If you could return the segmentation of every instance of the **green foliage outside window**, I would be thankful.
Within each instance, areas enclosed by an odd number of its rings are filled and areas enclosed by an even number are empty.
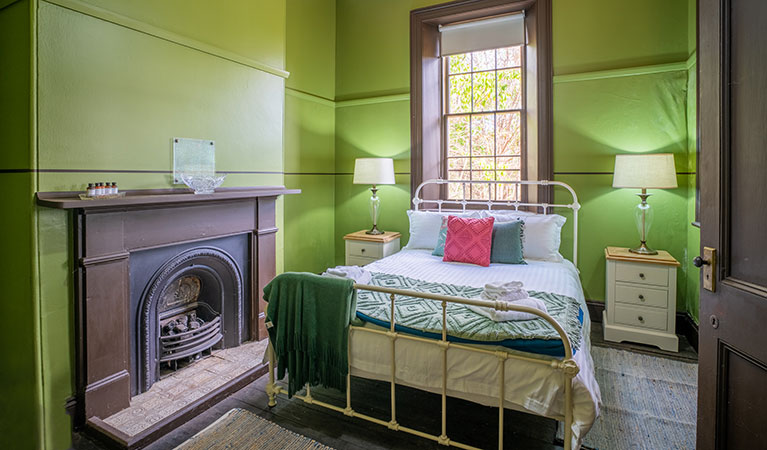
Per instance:
[[[447,56],[447,97],[446,101],[447,161],[448,179],[459,181],[509,181],[520,180],[522,164],[522,127],[523,95],[521,46]],[[448,199],[519,200],[519,191],[516,185],[474,184],[448,183]]]

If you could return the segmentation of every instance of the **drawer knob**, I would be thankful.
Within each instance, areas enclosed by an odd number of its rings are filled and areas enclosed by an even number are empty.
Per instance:
[[[643,316],[638,316],[638,320],[640,323],[644,323],[644,319]]]
[[[640,301],[645,301],[645,299],[643,295],[641,294],[640,293],[638,297]]]
[[[361,253],[364,253],[365,251],[365,250],[363,247],[361,250]]]
[[[645,274],[643,273],[639,273],[639,277],[642,279],[646,278],[645,277]]]

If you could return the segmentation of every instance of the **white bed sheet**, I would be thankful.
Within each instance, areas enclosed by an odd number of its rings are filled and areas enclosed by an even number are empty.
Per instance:
[[[366,266],[369,271],[401,275],[424,280],[480,287],[489,282],[523,281],[525,289],[557,293],[578,299],[584,312],[583,335],[581,345],[574,358],[580,369],[573,383],[573,447],[579,448],[583,436],[588,432],[599,413],[601,402],[600,390],[595,378],[592,358],[590,354],[590,321],[578,273],[571,261],[556,262],[530,261],[525,265],[492,264],[488,267],[443,262],[441,258],[432,256],[430,250],[404,250]],[[552,370],[546,365],[508,358],[505,364],[505,407],[548,417],[564,418],[564,390],[561,372]],[[498,387],[499,367],[497,357],[451,347],[448,351],[448,395],[490,406],[498,406]],[[432,344],[401,339],[396,343],[397,383],[441,394],[442,384],[442,357],[438,347]],[[388,337],[366,332],[353,332],[351,339],[352,375],[389,382],[391,370],[390,342]],[[499,346],[477,345],[481,348],[515,352]],[[542,359],[554,360],[547,356],[537,356]],[[368,323],[365,327],[378,327]]]

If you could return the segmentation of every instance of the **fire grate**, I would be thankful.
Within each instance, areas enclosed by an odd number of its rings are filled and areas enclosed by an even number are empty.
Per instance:
[[[221,331],[221,317],[207,303],[194,303],[189,305],[181,312],[173,311],[161,318],[160,354],[159,363],[170,363],[185,358],[199,359],[203,352],[210,349],[224,337]]]

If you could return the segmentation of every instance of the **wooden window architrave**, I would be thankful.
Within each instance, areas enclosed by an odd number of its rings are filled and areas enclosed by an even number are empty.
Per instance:
[[[461,0],[454,2],[436,5],[411,11],[410,33],[411,57],[411,196],[423,180],[445,177],[443,159],[443,65],[439,50],[440,40],[439,26],[447,24],[524,11],[528,38],[525,56],[527,65],[526,139],[527,149],[535,145],[537,156],[526,165],[528,175],[534,172],[532,179],[549,180],[553,178],[551,28],[551,0]],[[536,193],[523,193],[525,200],[534,200],[541,203],[553,203],[552,187],[540,186]],[[445,198],[446,192],[434,185],[421,192],[424,199]]]

